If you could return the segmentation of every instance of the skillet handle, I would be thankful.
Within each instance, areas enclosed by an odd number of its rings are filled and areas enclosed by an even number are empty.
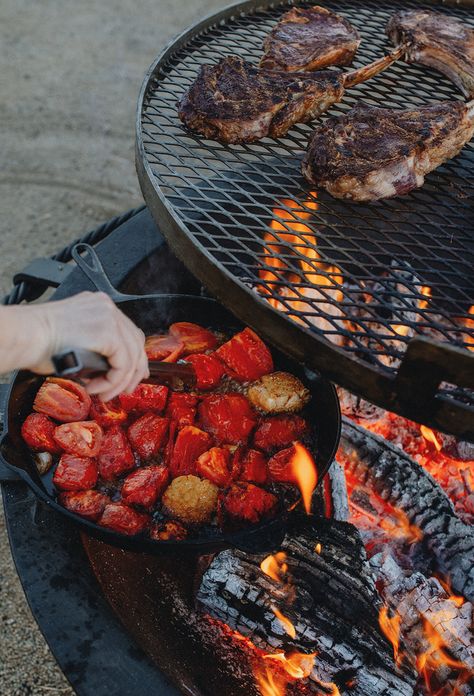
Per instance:
[[[77,265],[93,284],[95,288],[99,291],[105,292],[114,302],[119,302],[131,299],[133,297],[120,292],[112,285],[96,252],[91,245],[81,242],[75,245],[71,251],[71,255]]]
[[[1,452],[1,444],[3,440],[3,435],[4,425],[6,418],[6,400],[10,385],[8,384],[0,384],[0,482],[13,481],[20,481],[21,479],[18,474],[17,474],[5,464]]]

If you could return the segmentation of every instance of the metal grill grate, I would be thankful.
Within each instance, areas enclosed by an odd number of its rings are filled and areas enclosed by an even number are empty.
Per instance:
[[[311,125],[297,125],[281,140],[266,139],[249,145],[223,145],[189,133],[178,119],[176,103],[195,78],[201,65],[235,53],[257,64],[262,54],[262,41],[276,21],[294,2],[253,2],[240,5],[218,22],[204,22],[183,36],[158,60],[145,84],[138,123],[138,168],[147,203],[154,210],[150,197],[158,193],[159,213],[174,224],[163,223],[164,232],[179,251],[180,244],[173,236],[177,225],[201,257],[210,260],[220,277],[220,296],[234,311],[232,289],[238,287],[268,303],[314,336],[324,337],[355,362],[370,364],[377,373],[394,376],[411,338],[418,335],[463,348],[473,347],[474,341],[474,215],[472,200],[474,181],[474,146],[468,144],[460,155],[428,176],[424,187],[404,197],[368,204],[334,200],[327,193],[310,191],[299,170]],[[414,107],[443,99],[462,98],[454,86],[437,72],[400,62],[381,75],[347,92],[343,102],[330,110],[329,115],[344,113],[359,100],[371,105],[397,108]],[[383,29],[394,10],[410,7],[426,7],[457,16],[474,27],[474,13],[466,7],[399,2],[328,0],[324,5],[344,15],[359,31],[363,39],[354,64],[356,68],[380,57],[390,46]],[[295,3],[307,8],[315,2]],[[236,303],[243,296],[235,292]],[[190,251],[181,246],[181,255]]]

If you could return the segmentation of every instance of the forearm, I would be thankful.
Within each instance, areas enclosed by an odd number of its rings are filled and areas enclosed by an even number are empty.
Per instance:
[[[30,306],[0,306],[0,373],[5,373],[15,369],[28,368],[36,362],[44,350],[48,340],[48,327],[43,308],[37,305]]]

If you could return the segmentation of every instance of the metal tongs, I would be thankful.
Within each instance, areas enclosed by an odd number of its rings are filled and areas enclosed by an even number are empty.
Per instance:
[[[111,368],[106,358],[98,353],[83,349],[69,349],[59,354],[53,355],[52,360],[56,376],[76,380],[91,379],[107,372]],[[176,389],[181,389],[185,387],[194,387],[196,383],[196,375],[192,364],[183,362],[169,363],[158,361],[149,361],[150,377],[144,381],[166,385]]]

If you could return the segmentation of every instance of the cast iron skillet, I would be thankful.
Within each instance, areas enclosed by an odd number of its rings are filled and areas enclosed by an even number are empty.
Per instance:
[[[217,530],[193,539],[178,541],[155,541],[141,536],[129,537],[101,527],[67,510],[57,502],[51,472],[41,477],[37,473],[33,458],[21,437],[21,424],[32,409],[33,400],[43,379],[29,372],[21,371],[15,375],[6,398],[4,433],[0,442],[0,454],[5,464],[24,480],[40,499],[71,520],[88,534],[119,547],[156,554],[170,552],[205,554],[229,547],[234,547],[251,552],[271,550],[279,547],[286,530],[289,509],[284,509],[273,519],[237,532],[223,533]],[[188,295],[123,295],[112,286],[94,250],[88,245],[81,243],[74,248],[72,257],[98,290],[106,292],[127,316],[147,334],[156,333],[167,328],[172,322],[191,321],[232,335],[243,326],[214,299]],[[323,377],[307,371],[299,364],[277,351],[272,350],[276,369],[287,370],[302,379],[311,392],[312,398],[307,410],[310,419],[315,425],[314,447],[320,482],[331,464],[339,443],[341,423],[339,403],[335,388]]]

